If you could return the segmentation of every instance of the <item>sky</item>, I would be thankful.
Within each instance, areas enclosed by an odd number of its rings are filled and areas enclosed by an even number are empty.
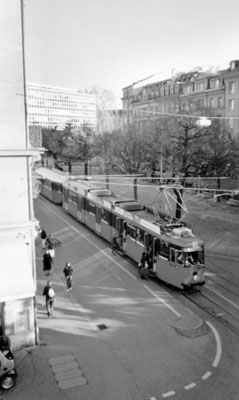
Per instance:
[[[122,88],[154,74],[159,74],[163,79],[170,78],[174,72],[187,71],[198,66],[214,66],[222,69],[228,67],[231,60],[239,59],[239,0],[203,0],[197,1],[187,0],[29,0],[24,0],[26,76],[29,82],[84,90],[96,86],[100,89],[113,90],[116,108],[122,108]]]

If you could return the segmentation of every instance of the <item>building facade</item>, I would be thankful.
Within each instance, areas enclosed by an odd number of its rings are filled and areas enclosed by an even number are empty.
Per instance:
[[[1,114],[0,125],[2,134],[0,136],[0,188],[1,192],[0,205],[0,247],[1,261],[0,270],[1,274],[0,285],[0,333],[10,337],[13,349],[36,344],[38,340],[38,334],[36,316],[36,279],[35,256],[35,242],[37,222],[34,217],[32,190],[32,166],[36,158],[39,158],[39,150],[31,148],[27,127],[25,100],[26,96],[25,83],[25,72],[23,64],[22,26],[23,14],[23,1],[15,0],[2,0],[1,5],[2,18],[0,28],[0,35],[5,38],[0,56],[0,65],[1,77],[0,104]]]
[[[35,83],[27,83],[27,103],[28,121],[29,125],[38,125],[45,128],[63,130],[68,123],[75,127],[79,127],[83,125],[87,125],[93,129],[96,127],[96,95],[89,93],[82,93],[77,90],[57,87],[37,84]]]
[[[194,71],[186,73],[182,73],[168,79],[160,81],[156,80],[147,84],[147,79],[143,81],[135,83],[130,86],[123,88],[123,95],[122,100],[123,106],[123,110],[127,111],[128,116],[125,120],[125,126],[128,127],[133,124],[139,129],[143,128],[145,122],[151,120],[164,116],[176,115],[201,116],[205,116],[213,118],[220,118],[232,132],[234,137],[239,138],[239,60],[235,60],[230,62],[229,68],[221,71],[211,72]]]

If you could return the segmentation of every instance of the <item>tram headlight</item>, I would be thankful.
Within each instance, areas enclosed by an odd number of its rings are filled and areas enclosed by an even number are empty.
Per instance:
[[[198,276],[197,272],[194,272],[193,275],[193,279],[195,282],[198,278]]]

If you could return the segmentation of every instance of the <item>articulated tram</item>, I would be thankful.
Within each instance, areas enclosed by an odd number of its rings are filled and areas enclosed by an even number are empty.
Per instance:
[[[62,186],[65,181],[69,179],[69,175],[62,173],[58,171],[49,169],[42,167],[35,171],[37,175],[41,177],[41,182],[40,191],[43,196],[49,199],[53,203],[61,205],[62,203]]]
[[[111,244],[114,236],[122,252],[138,264],[141,260],[142,254],[146,253],[151,261],[149,266],[150,274],[171,285],[181,289],[200,286],[205,284],[204,246],[202,241],[182,222],[160,213],[156,221],[153,211],[149,208],[132,199],[122,198],[101,186],[87,181],[76,181],[69,178],[62,183],[62,206],[65,211]],[[47,195],[48,200],[55,197]],[[56,190],[53,184],[52,191]]]

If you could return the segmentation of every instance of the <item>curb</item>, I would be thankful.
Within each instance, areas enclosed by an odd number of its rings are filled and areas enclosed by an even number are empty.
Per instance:
[[[193,313],[191,319],[187,316],[178,318],[173,321],[168,322],[170,326],[174,328],[176,332],[183,336],[192,338],[202,336],[208,333],[209,330],[207,325],[206,325],[204,321],[194,314]]]

